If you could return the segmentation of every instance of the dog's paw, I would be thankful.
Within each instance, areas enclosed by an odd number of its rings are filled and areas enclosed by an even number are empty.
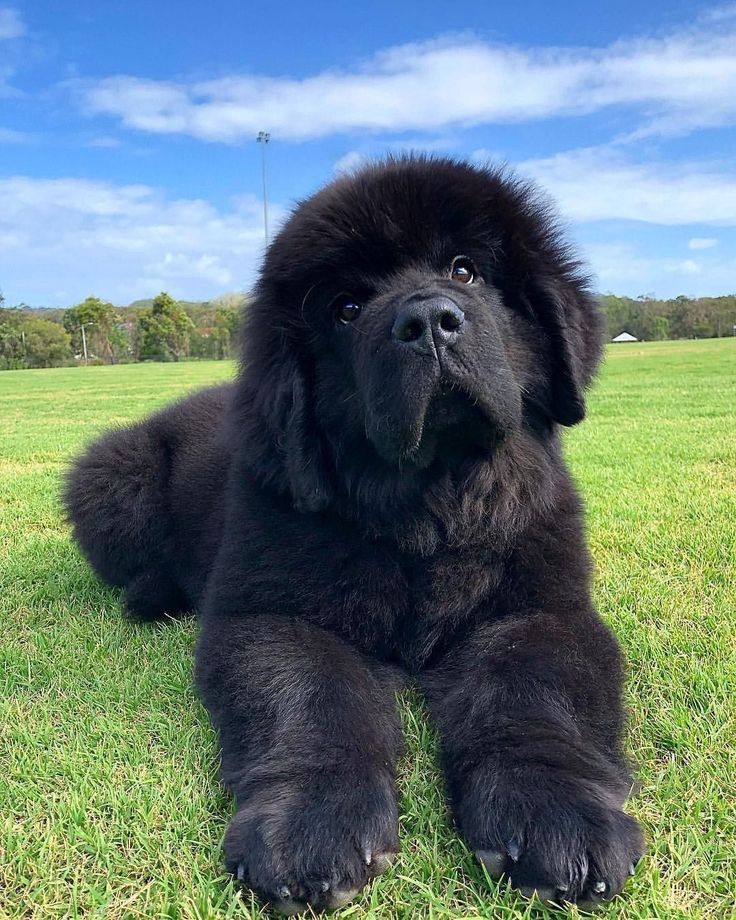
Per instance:
[[[505,877],[528,898],[534,895],[544,901],[577,903],[583,909],[590,909],[618,895],[644,852],[642,833],[636,821],[621,810],[619,797],[593,783],[574,782],[563,776],[538,776],[535,782],[512,786],[507,782],[499,782],[497,777],[477,778],[460,804],[457,821],[489,875],[496,880]]]
[[[224,844],[226,867],[243,883],[255,891],[262,900],[284,915],[298,913],[310,907],[317,911],[341,907],[355,897],[367,882],[387,868],[398,850],[398,818],[392,783],[388,778],[341,778],[333,775],[263,784],[243,800],[227,831]]]

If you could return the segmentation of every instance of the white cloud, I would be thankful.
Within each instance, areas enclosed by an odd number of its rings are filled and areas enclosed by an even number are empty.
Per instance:
[[[736,18],[736,3],[727,3],[706,10],[701,13],[699,18],[703,21],[708,23],[717,22],[722,22],[725,20],[731,20]]]
[[[26,30],[24,24],[18,11],[12,8],[4,7],[0,7],[0,40],[9,40],[21,37],[26,34]]]
[[[339,158],[333,165],[333,171],[336,175],[343,174],[349,174],[358,169],[366,163],[368,159],[366,155],[358,151],[352,151],[348,152]]]
[[[88,146],[95,148],[117,148],[121,146],[122,142],[118,138],[110,136],[101,136],[92,139],[89,143]]]
[[[24,301],[36,304],[68,304],[95,292],[120,304],[167,288],[174,296],[193,298],[213,296],[225,289],[246,287],[252,282],[263,248],[261,201],[243,195],[222,211],[202,199],[173,199],[156,189],[145,185],[121,185],[86,179],[41,179],[18,177],[0,180],[0,249],[2,253],[0,284],[9,303]],[[271,210],[275,224],[284,216],[277,207]]]
[[[0,143],[7,144],[20,144],[28,142],[33,139],[31,134],[13,129],[9,129],[0,127]]]
[[[687,275],[698,275],[702,273],[703,269],[702,265],[692,259],[688,259],[675,263],[674,270]]]
[[[644,252],[641,248],[627,243],[593,244],[584,247],[583,252],[595,275],[598,290],[614,292],[621,295],[637,296],[648,292],[660,297],[672,297],[682,293],[691,296],[715,296],[736,292],[736,258],[730,257],[710,259],[706,262],[686,260]]]
[[[708,225],[736,225],[736,166],[731,162],[725,164],[691,161],[676,163],[669,162],[633,163],[620,153],[604,148],[586,148],[565,152],[548,158],[524,161],[518,165],[518,172],[532,178],[554,196],[566,218],[581,222],[610,219],[630,220],[667,225],[683,225],[697,223]]]
[[[236,74],[208,81],[188,82],[164,81],[121,75],[76,85],[88,113],[117,116],[126,126],[155,133],[186,134],[208,141],[235,142],[267,129],[280,139],[296,141],[339,133],[436,131],[448,128],[586,114],[611,106],[633,107],[646,121],[644,133],[684,131],[705,125],[733,124],[736,119],[736,21],[726,17],[659,37],[621,40],[603,49],[575,48],[523,48],[486,43],[470,35],[386,49],[352,71],[329,70],[301,79]]]
[[[691,238],[688,243],[688,248],[691,250],[701,250],[713,248],[717,246],[719,242],[717,238]]]

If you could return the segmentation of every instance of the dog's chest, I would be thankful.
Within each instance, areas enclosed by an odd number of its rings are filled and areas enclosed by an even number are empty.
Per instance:
[[[444,548],[432,556],[413,560],[407,567],[407,582],[409,590],[408,613],[397,636],[400,642],[400,653],[406,664],[414,670],[425,666],[431,658],[437,655],[456,631],[473,618],[478,610],[492,604],[502,578],[502,563],[486,548]]]
[[[366,651],[398,661],[413,670],[422,667],[444,642],[482,606],[490,602],[502,578],[500,562],[486,549],[443,549],[429,557],[409,556],[383,546],[363,546],[360,551],[345,553],[340,560],[334,558],[329,585],[323,586],[321,611],[324,625],[330,625]],[[326,622],[331,608],[337,615],[331,624]]]

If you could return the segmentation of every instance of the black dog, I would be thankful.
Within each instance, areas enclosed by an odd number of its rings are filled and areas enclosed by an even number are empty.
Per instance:
[[[242,369],[235,384],[207,390],[93,444],[71,472],[65,497],[76,537],[101,578],[124,588],[128,610],[144,619],[197,607],[201,614],[196,682],[222,739],[222,775],[238,807],[224,841],[227,866],[263,898],[285,912],[342,905],[387,864],[398,847],[394,770],[401,737],[393,693],[402,674],[417,679],[440,731],[443,763],[456,824],[489,872],[545,899],[591,903],[617,895],[642,852],[641,830],[621,809],[631,784],[622,748],[621,661],[617,643],[592,607],[581,505],[562,460],[558,428],[584,418],[584,393],[600,357],[600,320],[593,297],[546,206],[531,188],[506,174],[445,160],[406,157],[339,179],[298,207],[271,246],[247,314]]]

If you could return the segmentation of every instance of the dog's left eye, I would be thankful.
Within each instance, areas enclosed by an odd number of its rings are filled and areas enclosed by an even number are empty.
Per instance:
[[[354,302],[350,296],[346,295],[340,295],[333,302],[332,306],[336,320],[344,325],[352,322],[357,319],[360,314],[362,309],[361,305]]]
[[[475,265],[468,257],[457,257],[452,264],[450,276],[452,280],[458,281],[464,284],[469,284],[476,280],[477,272]]]

